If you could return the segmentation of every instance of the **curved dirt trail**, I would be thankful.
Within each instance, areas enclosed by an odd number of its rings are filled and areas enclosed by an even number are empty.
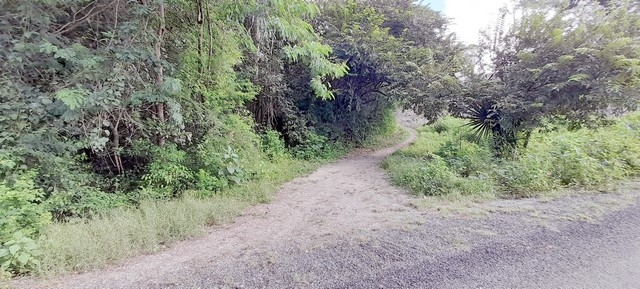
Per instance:
[[[326,165],[308,176],[299,178],[284,185],[271,203],[252,207],[233,223],[213,228],[208,236],[196,240],[181,242],[160,253],[137,257],[119,265],[87,273],[60,277],[53,280],[25,280],[15,283],[20,288],[640,288],[640,205],[637,201],[640,190],[640,184],[634,183],[617,193],[576,195],[551,199],[500,200],[478,203],[446,203],[434,205],[439,200],[414,198],[404,190],[391,186],[380,164],[384,157],[413,141],[417,134],[411,128],[408,140],[391,148],[375,151],[357,151],[334,163]],[[410,118],[400,122],[411,127]]]
[[[169,285],[187,270],[217,262],[233,260],[255,252],[264,252],[276,245],[284,245],[301,248],[321,245],[332,240],[362,235],[362,232],[369,232],[406,222],[406,215],[398,213],[413,210],[410,206],[411,197],[404,190],[391,186],[385,172],[380,166],[381,161],[395,151],[410,144],[416,137],[416,131],[408,127],[409,138],[392,147],[375,151],[367,150],[358,150],[333,163],[325,165],[310,175],[296,179],[283,185],[271,203],[256,206],[249,209],[232,223],[214,228],[208,236],[196,240],[180,242],[161,252],[132,259],[123,264],[103,270],[71,276],[56,280],[49,280],[44,284],[23,284],[33,288],[137,288]]]

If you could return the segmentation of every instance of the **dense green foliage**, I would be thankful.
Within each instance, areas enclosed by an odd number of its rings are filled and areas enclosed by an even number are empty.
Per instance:
[[[640,175],[640,114],[636,113],[619,120],[609,126],[597,129],[568,130],[566,126],[547,124],[548,130],[532,134],[528,149],[513,159],[498,159],[493,155],[491,141],[486,139],[479,141],[466,126],[464,119],[446,118],[434,124],[420,129],[419,139],[410,147],[397,152],[386,160],[385,165],[395,183],[409,188],[417,194],[432,195],[458,194],[463,195],[497,195],[511,197],[532,196],[538,193],[569,187],[592,189],[607,185],[614,181]]]
[[[392,110],[399,94],[410,85],[415,96],[427,79],[440,76],[432,69],[453,61],[461,50],[446,33],[446,21],[440,14],[405,0],[381,1],[370,4],[358,1],[310,3],[302,0],[137,0],[10,0],[0,2],[0,257],[0,270],[22,275],[38,266],[37,260],[50,260],[45,267],[64,259],[73,268],[71,253],[58,247],[64,235],[55,229],[69,221],[82,223],[110,219],[112,209],[134,219],[150,205],[150,200],[180,204],[180,209],[161,209],[163,214],[185,214],[186,195],[211,199],[212,208],[224,207],[228,199],[218,202],[220,196],[230,196],[229,207],[234,209],[234,196],[249,184],[271,183],[274,168],[295,176],[291,163],[301,160],[301,165],[337,157],[355,145],[363,145],[378,135],[393,132]],[[167,228],[145,236],[144,245],[128,244],[131,253],[153,250],[159,243],[184,238],[192,233],[172,233],[177,225],[166,224]],[[208,213],[195,211],[194,228],[210,222]],[[44,257],[40,257],[36,244],[45,244]],[[175,217],[181,227],[188,220]],[[106,258],[89,264],[109,262]]]
[[[471,119],[479,134],[491,134],[498,148],[526,146],[530,133],[550,119],[566,121],[573,127],[596,126],[612,116],[618,116],[637,109],[640,97],[640,3],[636,1],[531,1],[521,0],[511,9],[503,8],[497,26],[485,33],[484,40],[470,51],[475,66],[466,72],[462,89],[456,101],[455,115]]]
[[[0,273],[23,274],[38,268],[49,271],[59,262],[67,270],[87,268],[141,252],[157,250],[159,244],[194,236],[206,225],[237,212],[238,208],[264,199],[264,192],[253,187],[271,188],[319,162],[337,157],[353,147],[369,144],[378,136],[394,133],[393,111],[396,107],[411,108],[433,122],[447,114],[470,118],[476,134],[452,126],[449,119],[424,132],[420,144],[388,160],[395,179],[427,194],[509,191],[521,194],[573,185],[594,186],[637,173],[637,156],[633,140],[637,135],[637,122],[627,118],[628,130],[619,122],[614,130],[564,131],[603,123],[599,121],[637,109],[640,81],[640,9],[637,1],[614,0],[604,1],[519,1],[513,10],[504,10],[498,26],[477,46],[464,46],[448,30],[448,20],[442,14],[410,0],[337,0],[312,2],[301,0],[3,0],[0,4]],[[78,252],[64,244],[78,232],[93,243]],[[560,130],[541,136],[535,130],[561,123]],[[119,256],[112,255],[115,247],[127,247]],[[507,152],[514,159],[497,160]],[[508,148],[529,147],[523,152]],[[543,161],[562,157],[552,164]],[[603,139],[595,144],[588,137]],[[481,136],[492,135],[491,142]]]

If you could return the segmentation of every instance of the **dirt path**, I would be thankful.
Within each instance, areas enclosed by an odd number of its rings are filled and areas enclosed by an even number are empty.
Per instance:
[[[17,285],[26,288],[296,288],[302,287],[323,288],[403,288],[410,287],[433,288],[494,288],[554,286],[543,281],[556,280],[559,285],[576,284],[565,274],[555,279],[551,278],[560,263],[564,271],[571,269],[578,281],[601,261],[623,262],[618,255],[627,257],[629,265],[640,259],[640,209],[636,202],[638,189],[634,187],[624,193],[562,198],[555,200],[535,199],[520,201],[501,201],[461,206],[453,213],[445,213],[436,208],[427,210],[415,208],[416,199],[403,190],[390,185],[387,175],[380,167],[380,162],[394,151],[411,143],[416,137],[415,131],[410,129],[410,138],[395,146],[384,150],[355,152],[336,162],[322,167],[312,174],[285,184],[271,203],[253,207],[233,223],[213,228],[209,235],[200,239],[179,243],[160,253],[138,257],[103,270],[42,281],[24,281]],[[623,280],[634,282],[639,269],[618,265],[618,273],[625,272],[630,276]],[[605,244],[608,249],[597,251],[597,245],[616,237],[625,238],[631,242]],[[613,235],[604,240],[600,238],[605,231]],[[406,126],[410,117],[401,117]],[[634,254],[623,254],[630,249]]]
[[[409,129],[409,138],[392,147],[376,151],[361,150],[353,152],[337,162],[323,166],[311,175],[294,180],[284,185],[271,203],[252,207],[233,223],[215,228],[208,236],[197,240],[181,242],[162,252],[132,259],[119,266],[100,271],[65,277],[57,280],[50,280],[45,284],[21,284],[39,288],[138,288],[161,282],[168,276],[179,274],[186,269],[226,259],[232,260],[250,253],[264,250],[276,244],[287,244],[291,246],[316,246],[332,240],[387,227],[395,222],[400,224],[407,217],[397,212],[410,210],[409,203],[411,199],[407,193],[390,185],[387,175],[380,167],[380,162],[388,155],[401,148],[410,144],[416,137],[415,130]]]

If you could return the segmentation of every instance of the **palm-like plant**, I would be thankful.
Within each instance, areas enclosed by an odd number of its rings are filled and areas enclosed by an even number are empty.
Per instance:
[[[500,126],[500,112],[495,107],[491,101],[484,100],[472,106],[470,106],[468,112],[463,116],[470,121],[465,125],[470,127],[474,136],[478,141],[491,135],[499,134]]]
[[[522,120],[518,117],[504,112],[497,107],[492,101],[484,99],[469,107],[467,112],[462,116],[470,121],[465,125],[471,128],[474,137],[479,143],[482,139],[491,136],[496,152],[498,156],[504,156],[505,150],[510,151],[516,148],[517,140],[516,136]]]

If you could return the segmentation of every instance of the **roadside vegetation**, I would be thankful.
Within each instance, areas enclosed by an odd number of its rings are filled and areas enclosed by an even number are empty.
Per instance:
[[[389,135],[402,136],[394,130],[392,112],[397,106],[413,110],[434,123],[446,115],[467,119],[473,138],[459,128],[458,120],[444,119],[431,131],[424,129],[419,144],[391,158],[387,164],[396,179],[426,194],[511,192],[518,195],[569,185],[594,186],[635,174],[633,139],[618,121],[614,126],[618,138],[606,135],[608,119],[637,110],[640,81],[640,2],[620,0],[600,1],[520,0],[501,10],[497,26],[487,31],[479,45],[465,45],[449,32],[449,21],[443,14],[411,0],[337,0],[313,2],[301,0],[66,0],[24,1],[10,0],[0,3],[0,277],[84,270],[161,247],[206,232],[206,226],[231,218],[248,205],[266,201],[278,185],[356,147],[385,145]],[[591,134],[602,134],[602,146],[590,143]],[[557,124],[557,130],[543,135],[542,131]],[[562,156],[551,164],[536,162]]]
[[[46,275],[87,270],[144,253],[155,252],[174,242],[200,236],[206,232],[209,226],[228,221],[243,211],[249,205],[266,202],[282,183],[313,170],[320,163],[294,159],[288,156],[282,156],[277,162],[268,164],[262,172],[260,179],[253,180],[223,191],[214,195],[202,190],[187,191],[179,198],[162,201],[152,200],[145,200],[135,207],[123,207],[103,212],[88,220],[80,219],[73,219],[63,223],[58,222],[48,226],[44,231],[38,243],[41,247],[40,264],[36,267],[38,273]]]
[[[467,60],[475,63],[460,72],[459,88],[452,88],[458,96],[450,102],[447,111],[452,117],[439,119],[422,106],[413,106],[414,110],[424,114],[433,124],[420,130],[420,138],[413,146],[390,157],[385,163],[395,183],[405,186],[418,194],[522,197],[569,187],[595,189],[639,174],[638,115],[637,111],[640,98],[640,46],[639,40],[640,17],[638,4],[625,1],[551,1],[516,1],[501,9],[495,25],[484,32],[478,45],[469,50]]]
[[[448,48],[454,41],[443,37],[446,20],[429,9],[399,0],[367,5],[352,0],[313,4],[306,1],[167,1],[55,0],[51,1],[3,1],[0,10],[0,184],[0,276],[53,273],[88,269],[141,253],[155,251],[175,241],[202,234],[207,226],[231,218],[247,206],[265,201],[279,185],[357,147],[376,145],[393,131],[393,90],[412,76],[398,73],[405,66],[400,48],[410,48],[418,52],[436,48],[458,53],[462,50]],[[439,37],[429,42],[414,42],[406,30],[421,31]],[[393,16],[394,34],[383,21]],[[432,65],[445,65],[447,60],[433,60]],[[415,26],[417,18],[430,25]],[[425,60],[432,56],[422,53]]]
[[[354,147],[341,144],[316,143],[312,151],[289,151],[275,138],[276,145],[264,143],[265,153],[270,156],[269,160],[252,166],[260,168],[259,177],[252,180],[215,193],[205,190],[187,190],[178,198],[162,200],[146,199],[134,207],[126,206],[101,212],[90,218],[75,218],[63,223],[57,222],[47,226],[37,244],[40,248],[37,258],[38,262],[35,272],[41,275],[51,275],[82,271],[102,266],[145,253],[155,252],[175,242],[188,239],[206,234],[210,226],[230,221],[249,206],[268,202],[273,195],[283,183],[311,172],[324,163],[335,160]],[[378,130],[374,137],[367,139],[361,147],[368,148],[379,148],[395,144],[404,135],[404,131],[397,127],[393,118],[388,118],[385,124],[386,130]]]
[[[527,149],[519,151],[508,158],[497,156],[489,138],[477,138],[470,129],[466,120],[448,117],[431,125],[420,128],[418,140],[411,146],[393,154],[383,163],[395,184],[406,187],[418,195],[436,196],[449,195],[511,198],[536,196],[541,193],[567,188],[577,188],[591,190],[603,189],[617,181],[640,176],[640,114],[636,113],[613,122],[614,124],[596,129],[580,129],[570,130],[564,125],[547,124],[547,129],[532,134]]]

